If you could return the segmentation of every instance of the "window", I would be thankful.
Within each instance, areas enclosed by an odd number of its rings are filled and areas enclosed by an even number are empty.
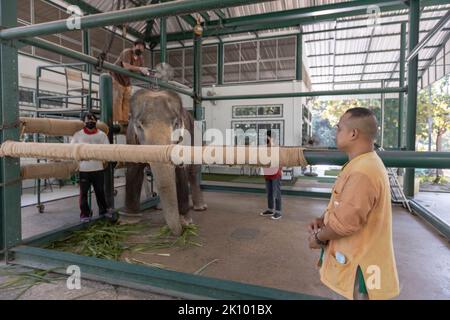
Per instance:
[[[173,67],[174,71],[174,80],[178,82],[189,86],[193,86],[193,66],[194,62],[193,47],[186,48],[168,49],[167,52],[167,63]],[[202,84],[206,85],[217,84],[217,69],[218,45],[210,45],[202,47]],[[160,63],[160,51],[155,51],[153,55],[153,68]]]
[[[295,79],[296,61],[296,38],[291,36],[277,39],[265,39],[239,42],[235,43],[224,44],[224,83],[248,82],[272,80],[288,80]]]
[[[284,121],[260,121],[238,122],[232,121],[232,129],[234,129],[234,145],[266,145],[267,133],[268,130],[271,130],[272,137],[277,145],[282,145],[284,142]]]
[[[30,88],[23,87],[19,87],[19,104],[21,105],[30,106],[34,105],[34,90]]]
[[[233,106],[233,118],[256,117],[282,117],[282,105],[263,105],[259,106]]]

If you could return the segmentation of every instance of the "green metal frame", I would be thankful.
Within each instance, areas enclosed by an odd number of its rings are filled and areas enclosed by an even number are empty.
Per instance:
[[[68,0],[64,2],[66,2],[71,5],[75,5],[79,7],[83,13],[88,14],[99,14],[104,13],[95,7],[89,4],[82,0]],[[143,37],[142,33],[141,33],[135,29],[128,26],[127,31],[127,32],[131,34],[133,36],[139,39],[143,39]],[[124,32],[123,28],[119,28]]]
[[[20,161],[16,158],[0,158],[0,254],[4,253],[7,254],[7,249],[12,247],[21,241],[21,215],[20,200],[21,192]],[[0,143],[7,140],[19,140],[19,128],[18,87],[18,56],[17,49],[4,42],[0,44],[0,123],[1,127],[0,134]],[[17,13],[16,1],[0,1],[0,28],[15,27],[17,22],[16,11]]]
[[[160,19],[160,61],[161,63],[165,63],[167,60],[167,39],[166,35],[167,25],[167,18],[164,17]]]
[[[296,78],[297,82],[302,80],[303,62],[302,56],[303,54],[303,37],[301,33],[298,33],[296,39]]]
[[[408,61],[408,79],[407,102],[406,136],[406,150],[415,150],[416,134],[417,104],[417,91],[418,69],[418,55]],[[414,49],[418,42],[418,35],[420,20],[420,0],[411,0],[409,3],[409,34],[408,32],[409,39],[408,44],[410,53]],[[415,170],[410,168],[405,170],[404,181],[404,192],[406,196],[414,196],[415,174]]]
[[[423,206],[417,201],[413,199],[410,199],[409,205],[410,204],[412,210],[418,215],[430,224],[449,240],[450,240],[450,225],[441,219],[434,213]]]
[[[367,8],[371,5],[375,5],[379,7],[381,12],[400,10],[404,10],[408,7],[403,1],[358,0],[352,1],[289,10],[225,19],[215,20],[205,23],[204,37],[225,35],[282,28],[311,23],[334,20],[340,18],[362,15],[367,15]],[[168,41],[188,40],[190,36],[183,32],[168,34]],[[444,4],[449,4],[448,0],[426,0],[422,1],[422,6],[428,6]],[[156,36],[153,41],[158,41]]]
[[[181,2],[177,1],[150,5],[103,13],[101,14],[94,14],[80,17],[81,30],[87,29],[132,22],[154,18],[159,18],[174,15],[188,14],[200,11],[217,9],[229,6],[236,6],[262,2],[262,0],[204,0],[200,1],[194,0],[186,0]],[[26,38],[61,33],[69,30],[66,19],[25,26],[5,29],[0,31],[0,39],[5,40],[9,40]]]
[[[150,282],[152,288],[167,294],[175,293],[190,297],[210,297],[224,299],[306,299],[317,298],[312,296],[192,275],[118,262],[109,261],[27,246],[12,248],[15,263],[41,268],[63,267],[74,264],[81,266],[84,276],[124,285],[148,286]],[[8,40],[21,39],[22,43],[52,51],[92,65],[98,63],[94,57],[31,37],[67,31],[66,21],[62,20],[16,28],[16,1],[0,1],[0,26],[7,29],[0,30],[0,63],[0,100],[1,106],[0,119],[3,129],[0,133],[0,142],[7,140],[18,140],[18,131],[16,123],[18,119],[17,90],[17,43]],[[267,14],[235,18],[206,21],[204,36],[237,33],[244,30],[255,31],[327,20],[342,17],[366,14],[367,5],[377,5],[384,11],[405,9],[404,1],[357,0],[353,1]],[[414,132],[415,106],[417,99],[417,56],[409,64],[408,89],[401,85],[397,88],[323,91],[261,95],[241,95],[217,97],[202,97],[201,84],[201,37],[195,37],[194,42],[194,93],[158,81],[158,86],[194,97],[194,112],[196,120],[203,120],[201,105],[202,100],[255,99],[309,96],[385,93],[401,93],[408,90],[407,148],[414,150],[414,137],[408,137]],[[88,15],[81,18],[82,29],[85,29],[173,15],[184,15],[195,12],[260,2],[253,0],[188,0],[181,2],[166,3],[101,14]],[[0,250],[13,247],[19,243],[21,238],[19,166],[18,159],[0,158],[1,203],[0,222]],[[386,166],[448,168],[450,153],[379,152]],[[328,152],[307,150],[304,154],[308,162],[316,164],[343,164],[348,160],[344,154],[332,151]],[[410,52],[417,44],[420,2],[410,0]],[[68,229],[58,230],[30,240],[29,244],[44,244],[85,225],[77,225]],[[214,190],[246,192],[262,192],[261,188],[250,188],[203,185],[204,190]],[[105,62],[104,68],[144,81],[153,82],[149,79]],[[328,193],[288,190],[284,190],[284,194],[329,197]],[[101,85],[106,104],[110,97],[110,77],[101,77]],[[449,3],[449,1],[423,0],[422,6]],[[106,110],[102,116],[108,123],[112,117]],[[151,206],[159,199],[151,199]],[[187,33],[182,33],[182,37],[192,36]],[[174,40],[168,35],[166,41]]]
[[[146,289],[161,294],[189,299],[200,299],[209,298],[225,300],[274,300],[278,299],[285,300],[320,300],[325,298],[303,294],[225,280],[190,274],[115,261],[100,259],[28,246],[21,246],[13,249],[14,263],[34,268],[51,269],[64,274],[68,266],[73,265],[79,266],[84,278],[140,289]]]
[[[282,98],[295,97],[327,96],[330,95],[348,95],[369,94],[392,93],[404,92],[408,89],[406,88],[387,87],[389,88],[372,88],[360,89],[338,90],[322,91],[300,92],[275,93],[271,94],[262,94],[258,95],[254,94],[248,95],[240,95],[218,96],[202,96],[202,101],[223,100],[252,99]]]
[[[405,53],[406,47],[406,24],[404,21],[401,25],[400,53],[399,70],[399,86],[404,88],[405,79],[404,74],[405,76],[405,66],[406,60],[405,62],[406,51]],[[398,148],[401,148],[403,144],[403,140],[404,118],[404,94],[402,91],[399,95],[399,102],[398,125]],[[397,67],[394,67],[394,71],[395,69]]]
[[[113,144],[113,137],[114,133],[113,122],[113,84],[111,75],[107,74],[101,74],[99,81],[100,85],[99,86],[101,106],[101,121],[107,125],[109,129],[108,134],[109,143]],[[105,195],[108,206],[114,209],[114,168],[112,163],[108,163],[105,172]]]
[[[97,59],[95,58],[71,49],[66,48],[41,39],[33,38],[28,38],[26,39],[22,39],[21,42],[60,54],[92,65],[97,65]],[[184,89],[172,85],[160,80],[155,80],[149,77],[146,77],[133,72],[127,70],[116,65],[110,63],[104,62],[103,67],[104,69],[116,72],[144,82],[156,84],[160,87],[165,89],[172,90],[181,94],[187,95],[192,97],[193,93]]]

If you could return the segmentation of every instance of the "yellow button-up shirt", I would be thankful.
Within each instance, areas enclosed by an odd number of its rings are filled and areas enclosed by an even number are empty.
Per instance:
[[[334,185],[332,195],[324,216],[324,223],[329,226],[343,238],[330,241],[324,253],[322,265],[320,271],[321,281],[331,289],[349,299],[353,299],[353,293],[357,266],[361,267],[368,293],[370,299],[389,299],[398,295],[400,291],[392,240],[392,211],[389,181],[385,167],[381,160],[375,152],[368,152],[353,159],[343,168]]]

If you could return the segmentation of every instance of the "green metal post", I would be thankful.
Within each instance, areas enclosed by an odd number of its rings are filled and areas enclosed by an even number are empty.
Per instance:
[[[166,62],[167,50],[167,37],[166,33],[167,27],[167,19],[164,17],[160,19],[160,61],[161,63],[165,63]]]
[[[109,141],[112,145],[113,141],[113,96],[112,92],[113,88],[112,81],[112,77],[108,74],[105,73],[100,76],[99,84],[100,86],[100,93],[101,115],[101,121],[108,125],[109,130],[108,135]],[[112,208],[114,207],[114,169],[111,163],[108,163],[107,167],[105,171],[105,192],[107,204]]]
[[[193,76],[194,104],[194,116],[195,120],[199,121],[203,121],[202,106],[201,100],[202,94],[202,88],[201,84],[202,74],[202,37],[195,35],[194,38],[194,72]]]
[[[218,45],[218,84],[221,85],[223,84],[223,79],[224,75],[223,71],[224,55],[224,48],[223,41],[220,41]]]
[[[194,94],[193,101],[194,114],[194,118],[197,122],[202,124],[201,129],[201,137],[194,137],[194,144],[201,144],[203,140],[203,124],[204,116],[202,110],[202,100],[201,102],[202,94],[202,36],[198,35],[194,32],[194,63],[193,70],[194,68],[193,77],[193,90]],[[201,183],[202,178],[201,174],[201,170],[199,170],[197,179]],[[194,136],[196,131],[194,128]]]
[[[418,68],[418,56],[416,56],[408,62],[408,79],[407,102],[406,140],[406,149],[411,151],[415,150],[416,134],[417,101],[417,90]],[[411,0],[409,3],[410,8],[409,9],[409,52],[414,49],[418,42],[420,17],[420,0]],[[404,191],[406,196],[414,196],[415,178],[415,170],[410,168],[406,170],[404,178]]]
[[[396,93],[406,91],[406,88],[390,87],[384,88],[366,88],[358,89],[336,90],[321,91],[301,92],[272,93],[266,94],[233,95],[221,96],[203,96],[201,101],[222,100],[227,100],[258,99],[278,98],[299,97],[326,96],[345,95],[371,94],[392,93]]]
[[[399,86],[404,88],[405,78],[405,62],[406,52],[405,54],[406,46],[406,24],[404,21],[401,25],[401,32],[400,55],[400,62],[399,69],[400,67],[399,76]],[[400,91],[399,95],[399,99],[398,128],[398,149],[402,148],[403,142],[404,117],[404,93]]]
[[[297,43],[296,62],[296,80],[300,81],[301,79],[302,81],[302,64],[303,66],[302,59],[302,51],[303,38],[301,33],[297,34]]]
[[[89,79],[88,87],[87,108],[90,111],[92,107],[92,66],[89,64],[87,64],[85,70],[88,74],[88,81]],[[83,46],[83,53],[87,55],[91,55],[90,47],[90,43],[89,30],[83,30],[82,34]]]
[[[20,162],[18,158],[1,157],[0,163],[0,255],[6,254],[6,250],[21,241],[21,193]],[[0,124],[2,128],[0,131],[0,143],[9,140],[19,140],[18,83],[18,56],[17,49],[10,43],[0,43]],[[4,28],[16,26],[17,20],[17,5],[16,1],[3,1],[0,1],[0,27]]]

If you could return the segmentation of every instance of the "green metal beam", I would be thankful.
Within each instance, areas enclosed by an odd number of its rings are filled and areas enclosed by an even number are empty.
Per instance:
[[[222,19],[226,19],[226,15],[225,14],[222,10],[218,9],[217,9],[213,11],[215,12],[215,13],[220,19],[224,20]]]
[[[201,83],[202,75],[202,37],[194,34],[194,50],[193,55],[194,53],[193,80],[193,85],[194,97],[193,101],[194,115],[195,120],[202,121],[204,117],[202,113],[202,104],[201,100],[202,94],[202,87]]]
[[[348,90],[339,90],[323,91],[301,92],[288,92],[284,93],[262,94],[240,95],[218,96],[206,96],[202,97],[202,101],[223,100],[229,100],[252,99],[259,99],[278,98],[301,97],[322,96],[345,95],[377,94],[384,93],[395,93],[402,92],[406,91],[406,88],[394,88],[390,87],[385,89],[375,88],[356,89]]]
[[[160,19],[160,61],[161,63],[165,63],[167,60],[167,36],[166,32],[167,28],[167,18],[164,17]]]
[[[399,71],[395,71],[387,70],[386,71],[382,71],[366,72],[353,73],[337,74],[323,74],[311,75],[311,78],[318,77],[328,77],[333,76],[337,77],[342,76],[359,76],[368,75],[385,74],[394,73]],[[378,79],[378,81],[382,80],[384,79]],[[424,69],[420,69],[418,70],[422,70]],[[358,80],[361,81],[362,79]]]
[[[360,36],[337,38],[336,40],[334,37],[321,39],[313,39],[305,41],[305,43],[312,43],[328,41],[334,40],[339,41],[357,40],[364,39],[368,39],[371,37],[366,35],[367,36]],[[401,36],[401,32],[397,32],[395,33],[390,33],[375,35],[372,36],[372,38],[379,38],[395,36]],[[432,29],[424,30],[420,31],[420,33],[426,33],[433,32],[435,28],[430,28]],[[443,28],[439,31],[450,31],[450,28]],[[399,22],[395,22],[396,25]],[[421,18],[421,22],[423,21]],[[334,29],[331,30],[335,31]],[[367,26],[364,27],[367,28]],[[435,20],[437,19],[432,19]]]
[[[441,219],[433,212],[429,210],[423,206],[417,201],[413,199],[410,199],[409,203],[413,211],[422,218],[429,223],[444,236],[449,240],[450,240],[450,227],[448,223]]]
[[[224,76],[224,71],[223,67],[224,59],[224,46],[222,41],[220,41],[218,45],[218,84],[221,85],[225,82],[223,82]]]
[[[97,59],[91,56],[86,55],[77,51],[66,48],[41,39],[33,38],[28,38],[21,40],[23,43],[66,56],[89,64],[94,65],[97,63]],[[156,81],[150,77],[146,77],[136,73],[127,70],[116,65],[110,63],[104,62],[103,67],[104,69],[116,72],[144,82],[157,84],[159,87],[174,91],[182,94],[187,95],[192,97],[193,93],[184,89],[172,85],[160,80]]]
[[[297,48],[296,51],[296,80],[301,81],[302,79],[303,63],[302,59],[303,49],[303,37],[301,33],[298,33],[296,39]]]
[[[194,18],[190,15],[185,15],[180,17],[182,18],[182,19],[192,27],[194,27],[196,24],[196,19]]]
[[[262,14],[238,17],[211,21],[205,25],[204,37],[212,36],[225,35],[240,33],[282,28],[314,23],[325,21],[333,21],[339,18],[362,15],[367,16],[367,8],[371,5],[375,5],[380,8],[380,12],[384,12],[396,10],[403,10],[407,8],[404,1],[357,0],[326,5],[274,12]],[[187,40],[186,35],[181,33],[168,34],[168,41],[172,41]],[[449,0],[424,0],[423,6],[443,4],[449,3]]]
[[[305,35],[324,33],[332,32],[337,31],[344,31],[358,29],[364,29],[368,27],[365,23],[360,25],[356,25],[341,27],[337,27],[336,29],[332,28],[311,31],[301,32]],[[398,20],[385,22],[381,22],[376,25],[380,26],[395,25],[400,24],[404,22],[408,22],[407,18],[406,20]],[[421,18],[421,22],[438,20],[441,17],[431,17]],[[367,17],[361,19],[352,19],[351,22],[354,23],[355,21],[362,20],[367,21]],[[341,20],[336,23],[347,23],[349,20]],[[434,12],[439,10],[433,9],[435,10],[424,10],[424,12]],[[396,16],[395,14],[390,14],[389,17]],[[406,15],[404,14],[396,15],[401,16]],[[448,9],[444,9],[445,11]]]
[[[158,18],[176,15],[188,14],[200,11],[209,10],[231,6],[236,6],[262,2],[262,0],[204,0],[200,1],[196,0],[184,0],[144,6],[99,14],[94,14],[86,16],[80,17],[81,30],[92,28],[101,27],[112,25],[117,25],[122,23],[139,21],[158,17]],[[19,39],[59,33],[69,31],[66,19],[20,27],[5,29],[0,31],[0,39],[7,40]]]
[[[376,154],[378,154],[386,167],[392,167],[399,168],[403,167],[408,168],[450,168],[450,152],[426,152],[404,151],[381,151]],[[304,153],[305,158],[309,164],[318,165],[344,165],[348,160],[347,156],[343,153],[338,151],[323,151],[305,150]]]
[[[21,241],[21,189],[20,166],[20,158],[0,158],[0,256],[8,248],[14,246]],[[8,45],[7,43],[0,43],[0,143],[9,140],[19,141],[19,119],[18,96],[18,56],[17,49]],[[0,28],[16,27],[17,22],[17,1],[0,1]]]
[[[418,55],[420,50],[425,47],[425,46],[435,34],[444,29],[445,24],[450,20],[450,11],[448,11],[438,22],[431,30],[430,29],[424,38],[413,48],[410,51],[406,59],[407,62],[411,61],[414,57]]]
[[[258,193],[262,194],[266,193],[265,187],[249,187],[241,186],[221,185],[217,185],[213,184],[203,183],[201,186],[201,190],[209,192],[225,192],[248,193]],[[331,193],[325,191],[321,192],[317,191],[297,190],[285,189],[281,188],[282,195],[293,196],[297,196],[315,198],[321,198],[328,199],[331,197]]]
[[[401,25],[401,34],[400,47],[401,45],[400,54],[400,59],[399,66],[400,64],[399,76],[400,80],[399,81],[399,86],[404,88],[405,80],[405,70],[406,58],[405,60],[406,52],[405,54],[406,48],[406,24],[404,21]],[[402,148],[403,140],[404,115],[404,94],[402,91],[399,95],[399,101],[398,124],[398,148]],[[396,67],[392,70],[394,71]]]
[[[79,7],[83,13],[88,14],[99,14],[104,13],[95,7],[89,4],[82,0],[68,0],[64,2],[66,2],[71,5],[75,5]],[[127,32],[131,34],[133,36],[139,39],[143,39],[143,34],[135,29],[128,26],[127,31]],[[123,32],[123,28],[119,28],[122,30]]]
[[[397,61],[385,61],[381,62],[368,62],[367,65],[381,65],[392,64],[396,64],[399,62]],[[346,64],[338,65],[334,66],[337,68],[342,67],[351,67],[362,66],[365,64],[361,63],[358,63],[354,64]],[[309,69],[322,68],[333,67],[333,65],[331,64],[329,65],[321,65],[309,66]],[[429,61],[433,59],[419,59],[419,63],[421,61]]]
[[[147,290],[166,295],[188,299],[198,299],[205,298],[225,300],[291,300],[316,300],[325,298],[271,288],[212,278],[198,275],[179,272],[118,261],[114,261],[83,256],[65,252],[27,246],[13,248],[14,259],[11,263],[30,267],[50,270],[55,268],[54,272],[65,273],[69,265],[79,265],[84,278],[134,288]]]
[[[211,19],[208,13],[209,12],[203,11],[205,12],[200,12],[200,14],[204,19],[206,22],[209,22]]]
[[[101,115],[101,121],[107,125],[109,129],[108,136],[110,144],[114,144],[113,135],[114,137],[113,128],[113,84],[111,75],[105,73],[100,76],[99,83]],[[113,164],[109,162],[105,170],[105,195],[107,203],[110,208],[114,208],[114,169]]]
[[[360,54],[365,54],[380,53],[393,52],[397,52],[401,49],[384,49],[380,50],[364,51],[352,52],[335,54],[335,56],[344,56]],[[318,57],[334,55],[333,53],[323,53],[325,54],[320,54],[310,55],[306,56],[309,58],[314,57]],[[433,45],[424,47],[426,49],[435,49],[441,47],[438,45]]]
[[[408,62],[408,79],[407,102],[406,136],[406,150],[415,150],[416,134],[417,104],[417,92],[418,70],[418,57],[416,56]],[[409,39],[408,44],[409,48],[409,52],[411,52],[418,42],[420,21],[420,0],[411,0],[409,3],[409,34],[408,32]],[[414,169],[406,169],[404,177],[404,192],[406,196],[414,196],[415,177],[415,173]]]

